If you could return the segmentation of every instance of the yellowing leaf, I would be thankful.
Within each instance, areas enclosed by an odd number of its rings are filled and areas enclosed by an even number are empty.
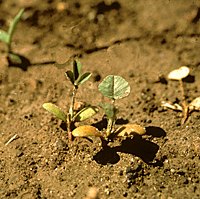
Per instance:
[[[74,119],[75,122],[81,122],[91,117],[97,113],[98,113],[98,109],[99,110],[96,106],[89,106],[91,107],[86,107],[80,111],[75,115],[73,119]]]
[[[115,133],[115,137],[119,137],[133,135],[137,134],[140,135],[144,135],[146,133],[146,129],[143,127],[139,125],[133,124],[128,124],[124,125],[120,127],[116,130],[115,129],[114,135]]]
[[[190,71],[188,67],[184,66],[183,66],[178,69],[176,69],[172,71],[168,74],[168,78],[172,80],[180,80],[188,76]]]
[[[72,131],[72,135],[75,137],[84,137],[91,136],[102,137],[102,136],[99,130],[96,128],[92,126],[86,125],[78,127]]]

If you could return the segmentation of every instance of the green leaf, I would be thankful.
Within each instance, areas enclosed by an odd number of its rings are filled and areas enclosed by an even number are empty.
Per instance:
[[[18,55],[13,53],[9,53],[8,55],[9,59],[12,64],[18,65],[22,64],[22,60],[21,59]]]
[[[8,43],[8,33],[3,30],[0,30],[0,40],[6,43]]]
[[[68,71],[65,73],[67,77],[68,79],[69,77],[69,79],[74,86],[74,83],[75,81],[73,72],[69,70],[70,71]]]
[[[91,107],[86,107],[80,111],[75,115],[73,119],[75,123],[76,122],[81,122],[91,117],[97,113],[98,113],[98,109],[99,110],[96,106],[89,106]]]
[[[20,19],[24,11],[24,9],[21,9],[17,15],[16,15],[11,24],[8,31],[8,35],[9,35],[8,39],[8,43],[10,43],[12,38],[12,36],[16,27],[16,26]]]
[[[108,103],[104,105],[103,103],[99,102],[98,105],[103,109],[105,113],[108,117],[109,118],[111,119],[116,118],[117,113],[118,115],[119,109],[117,107],[110,103]]]
[[[88,80],[91,75],[91,73],[89,72],[85,72],[87,73],[82,74],[78,80],[77,79],[76,85],[80,85],[86,81],[87,80]]]
[[[99,86],[99,90],[101,94],[109,98],[115,99],[122,98],[126,96],[130,93],[130,86],[126,80],[119,76],[108,75],[104,80],[103,80]]]
[[[80,62],[76,60],[74,60],[73,63],[73,69],[74,79],[77,80],[80,74],[82,66]]]
[[[66,122],[66,116],[62,110],[58,107],[55,105],[51,103],[44,103],[43,106],[43,108],[55,115],[57,117],[65,122]]]

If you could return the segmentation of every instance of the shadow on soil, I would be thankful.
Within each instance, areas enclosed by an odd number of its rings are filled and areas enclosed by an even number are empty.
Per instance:
[[[139,135],[135,135],[133,139],[129,138],[126,139],[121,142],[121,146],[114,147],[112,148],[108,146],[105,147],[99,152],[94,156],[94,160],[98,163],[104,165],[109,164],[107,163],[113,164],[117,163],[120,159],[120,157],[117,153],[117,152],[128,153],[139,157],[146,163],[150,165],[157,166],[162,166],[163,164],[163,160],[158,160],[154,161],[155,156],[159,148],[160,147],[156,144],[150,141],[148,141],[144,139],[140,136]],[[164,130],[158,127],[154,127],[152,126],[146,128],[147,134],[148,135],[152,135],[152,137],[165,137],[166,134]]]
[[[16,55],[20,58],[21,62],[20,64],[14,62],[10,59],[7,57],[8,65],[10,67],[16,67],[20,68],[24,71],[27,71],[27,68],[31,66],[40,65],[41,65],[55,64],[55,61],[40,62],[36,63],[32,63],[25,57],[19,54],[14,54]]]

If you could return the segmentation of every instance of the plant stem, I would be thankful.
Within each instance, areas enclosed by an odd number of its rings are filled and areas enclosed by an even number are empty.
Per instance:
[[[72,104],[71,104],[69,112],[71,116],[71,118],[73,118],[74,110],[74,106],[76,95],[76,91],[77,93],[78,86],[74,85],[73,94],[72,100]]]
[[[186,123],[185,122],[187,119],[189,114],[188,110],[189,111],[188,107],[185,100],[185,95],[183,85],[182,79],[180,79],[179,82],[180,82],[180,86],[182,95],[182,102],[184,114],[184,119],[183,117],[182,123]]]
[[[109,118],[107,128],[107,132],[106,130],[107,137],[110,136],[110,135],[112,132],[114,126],[116,114],[115,116],[115,99],[112,99],[113,111],[112,109],[113,115],[113,117],[111,118]]]
[[[69,140],[72,141],[72,137],[71,126],[71,116],[68,112],[67,116],[67,120],[66,124],[68,135]]]

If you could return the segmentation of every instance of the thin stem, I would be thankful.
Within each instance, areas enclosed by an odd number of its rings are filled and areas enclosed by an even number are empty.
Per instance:
[[[113,117],[111,118],[109,118],[107,128],[107,132],[106,130],[107,137],[110,136],[111,132],[112,133],[114,127],[115,121],[115,116],[116,118],[115,111],[115,99],[112,99],[113,111],[112,109],[113,115]]]
[[[111,133],[114,127],[115,119],[116,119],[115,116],[116,118],[115,111],[115,99],[113,97],[112,101],[113,107],[113,116],[112,120]]]
[[[68,135],[69,140],[72,141],[72,137],[71,126],[71,115],[69,114],[67,114],[67,120],[66,124]]]
[[[185,92],[184,91],[182,79],[180,79],[179,82],[180,82],[180,86],[182,95],[182,102],[184,114],[184,119],[183,117],[182,123],[185,123],[189,115],[189,109],[186,103],[185,98]]]
[[[186,104],[185,101],[185,95],[183,85],[182,79],[180,79],[179,82],[180,82],[180,86],[182,95],[182,100],[184,104]]]
[[[74,110],[74,106],[76,95],[76,93],[78,88],[75,84],[74,87],[73,92],[72,103],[73,104],[71,104],[69,112],[71,116],[71,118],[73,118]]]

